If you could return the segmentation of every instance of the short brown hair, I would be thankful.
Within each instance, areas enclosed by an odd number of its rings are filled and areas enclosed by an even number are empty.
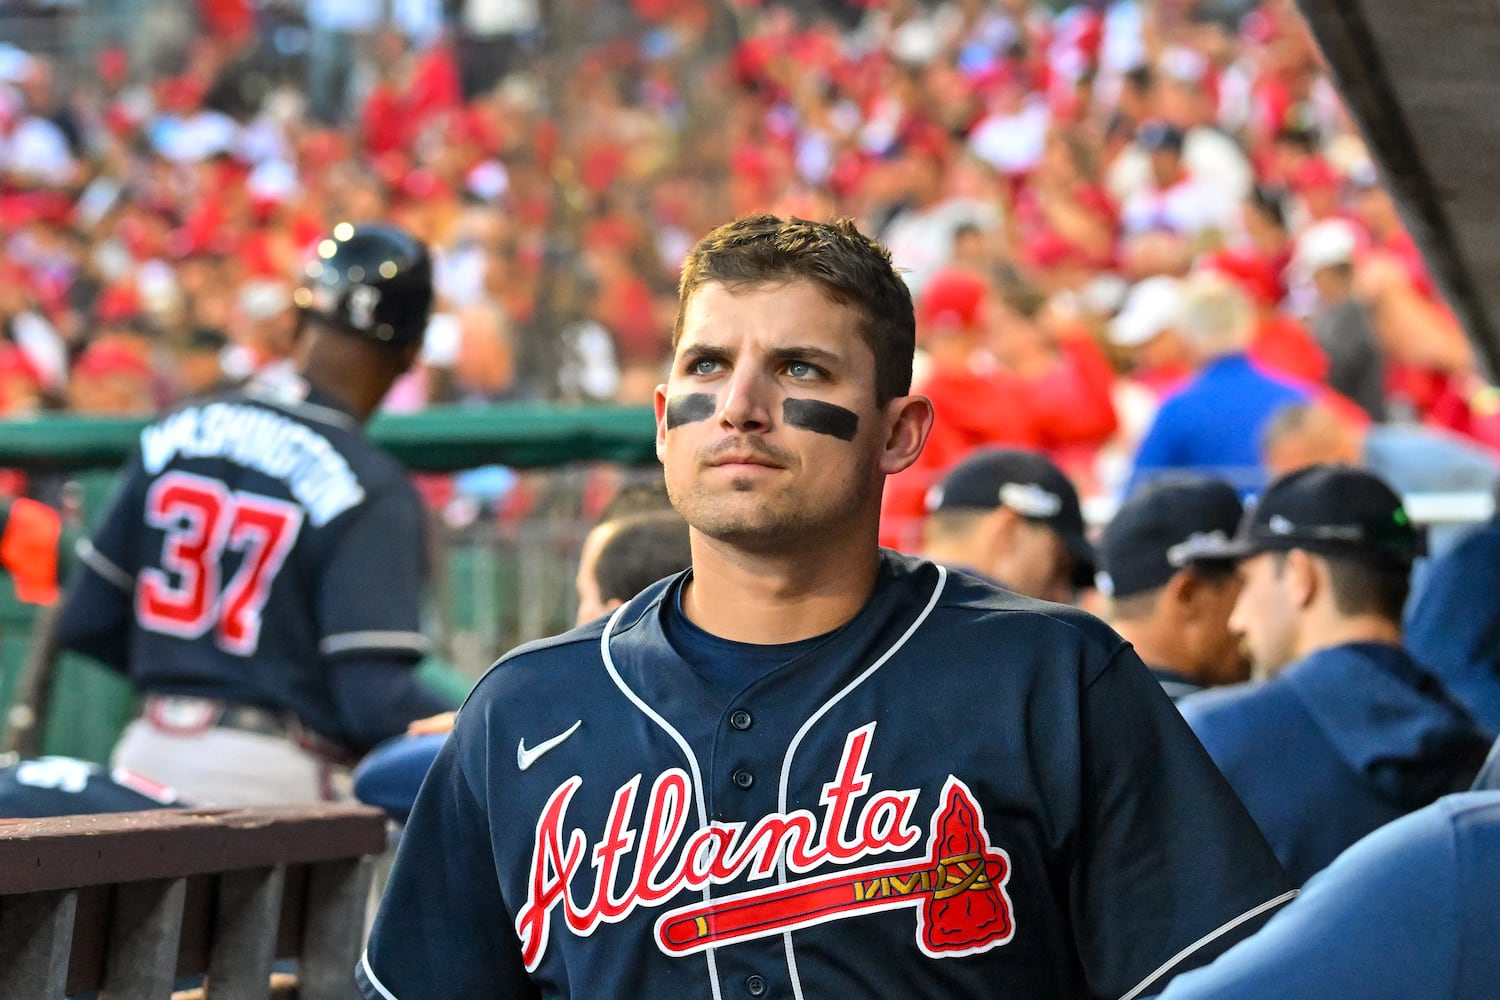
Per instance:
[[[674,350],[682,333],[685,309],[693,293],[703,285],[716,282],[731,289],[801,280],[814,281],[830,301],[854,309],[862,316],[861,334],[875,358],[875,394],[879,405],[910,392],[915,344],[915,320],[911,291],[893,266],[889,249],[859,232],[851,219],[843,218],[824,223],[765,214],[743,216],[717,227],[698,242],[684,261],[679,286],[679,307],[672,339]]]

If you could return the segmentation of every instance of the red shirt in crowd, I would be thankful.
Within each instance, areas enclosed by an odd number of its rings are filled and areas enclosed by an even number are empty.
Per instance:
[[[935,410],[935,423],[918,461],[909,469],[887,479],[882,510],[881,544],[913,553],[919,548],[926,495],[944,473],[977,446],[1007,445],[1040,449],[1045,442],[1027,386],[1022,381],[1002,372],[936,372],[912,388],[914,393],[928,396]]]

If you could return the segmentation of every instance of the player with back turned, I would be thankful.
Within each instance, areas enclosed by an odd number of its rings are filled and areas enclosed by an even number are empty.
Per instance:
[[[629,997],[1136,997],[1238,940],[1293,894],[1264,840],[1149,673],[1121,639],[1087,613],[1022,597],[876,546],[883,480],[914,462],[933,420],[929,401],[909,394],[914,328],[911,299],[886,250],[845,222],[827,224],[750,215],[710,232],[685,260],[671,374],[656,393],[657,447],[673,502],[691,526],[692,568],[648,589],[605,619],[511,652],[475,687],[417,799],[357,978],[365,998],[614,996]]]
[[[321,243],[296,299],[300,316],[297,371],[273,371],[232,393],[192,402],[148,424],[121,476],[120,485],[93,538],[79,547],[82,565],[70,589],[59,624],[59,642],[125,672],[144,695],[141,712],[114,750],[114,763],[171,789],[192,803],[230,805],[329,799],[347,794],[347,765],[361,751],[448,706],[417,682],[412,669],[427,648],[419,619],[425,560],[423,507],[402,466],[363,437],[362,426],[419,352],[432,303],[431,263],[424,245],[393,227],[340,225]]]

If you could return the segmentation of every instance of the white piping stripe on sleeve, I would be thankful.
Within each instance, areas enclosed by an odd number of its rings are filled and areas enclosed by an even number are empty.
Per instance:
[[[686,756],[691,772],[695,804],[701,829],[708,825],[701,774],[693,749],[678,731],[624,682],[613,661],[609,641],[621,616],[631,606],[628,602],[615,610],[604,629],[600,642],[601,653],[604,666],[615,686],[644,714],[670,736]],[[704,952],[708,967],[713,1000],[722,1000],[716,965],[715,950],[711,947]],[[706,903],[711,899],[709,886],[705,886],[702,897]]]
[[[785,755],[779,781],[778,809],[784,816],[787,811],[789,772],[793,757],[802,740],[814,725],[841,700],[872,675],[903,647],[925,622],[936,606],[945,588],[947,571],[945,567],[937,566],[939,576],[927,604],[908,628],[885,653],[826,702],[805,721],[794,736]],[[784,946],[793,993],[796,1000],[804,1000],[792,942],[792,932],[783,934]],[[780,884],[787,883],[784,854],[777,860],[777,877]]]
[[[1299,890],[1293,889],[1279,896],[1264,902],[1227,922],[1182,950],[1153,972],[1128,993],[1123,996],[1120,1000],[1133,1000],[1158,979],[1193,953],[1244,923],[1270,910],[1287,903],[1298,895]]]
[[[385,1000],[399,1000],[396,996],[385,986],[375,974],[370,966],[367,948],[362,954],[360,962],[361,969],[371,984]]]
[[[420,632],[368,630],[329,635],[319,642],[319,652],[328,655],[355,649],[393,649],[410,650],[422,653],[426,652],[430,645],[428,638]]]
[[[81,561],[107,582],[128,594],[133,593],[135,581],[132,576],[97,550],[86,537],[76,543],[75,550]]]

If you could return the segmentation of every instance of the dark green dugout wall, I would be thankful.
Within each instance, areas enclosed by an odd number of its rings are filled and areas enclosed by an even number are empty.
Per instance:
[[[559,407],[534,403],[485,407],[443,407],[416,414],[379,416],[370,426],[370,436],[414,471],[447,472],[493,464],[532,469],[598,460],[635,466],[654,463],[654,424],[649,407]],[[112,488],[116,472],[146,421],[55,416],[0,423],[0,468],[18,468],[37,473],[67,473],[78,488],[85,525],[99,514]],[[103,762],[134,709],[134,694],[125,679],[87,658],[67,653],[60,657],[43,723],[42,751]],[[18,601],[9,577],[0,573],[0,708],[8,715],[15,701],[39,608]],[[422,665],[422,679],[457,700],[466,692],[469,681],[435,658]],[[73,561],[65,556],[61,563],[66,574]],[[78,532],[65,535],[65,549]]]

